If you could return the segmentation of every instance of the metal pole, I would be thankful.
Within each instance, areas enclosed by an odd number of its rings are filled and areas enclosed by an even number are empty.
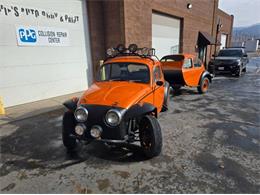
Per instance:
[[[217,25],[216,31],[215,42],[214,55],[214,61],[216,57],[217,40],[219,28],[219,22]]]

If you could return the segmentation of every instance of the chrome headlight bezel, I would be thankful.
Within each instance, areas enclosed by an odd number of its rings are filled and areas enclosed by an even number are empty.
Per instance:
[[[110,109],[106,114],[105,118],[106,124],[110,125],[108,126],[113,126],[113,127],[117,126],[121,123],[122,117],[122,115],[120,111],[116,109]],[[116,122],[112,123],[109,121],[109,117],[111,114],[115,114],[117,117],[118,118]]]
[[[88,117],[88,111],[85,107],[81,106],[80,106],[75,110],[74,115],[75,119],[79,122],[86,122]],[[79,112],[83,112],[81,114],[85,115],[83,117],[79,117]]]

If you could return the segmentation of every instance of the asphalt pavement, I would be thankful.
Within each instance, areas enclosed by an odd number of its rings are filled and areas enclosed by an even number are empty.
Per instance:
[[[145,159],[138,146],[131,146],[127,148],[112,148],[100,143],[92,143],[88,145],[81,144],[75,152],[67,153],[62,144],[61,135],[61,120],[64,109],[58,109],[53,111],[17,121],[8,124],[0,125],[0,187],[1,193],[260,193],[260,85],[260,58],[252,58],[245,74],[238,78],[230,76],[217,76],[213,81],[207,94],[203,95],[198,94],[196,89],[184,88],[177,94],[171,94],[170,103],[170,110],[160,115],[159,120],[163,135],[163,148],[161,156],[151,159]]]

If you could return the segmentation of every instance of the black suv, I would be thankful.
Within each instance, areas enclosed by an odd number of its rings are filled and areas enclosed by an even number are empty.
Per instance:
[[[248,56],[243,48],[226,48],[220,50],[217,56],[214,56],[213,54],[214,59],[212,59],[209,63],[209,71],[214,74],[223,73],[229,73],[233,74],[238,77],[241,76],[242,71],[245,72],[246,72],[246,65],[249,61]]]

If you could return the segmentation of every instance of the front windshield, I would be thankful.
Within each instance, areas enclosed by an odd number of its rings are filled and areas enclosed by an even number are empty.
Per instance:
[[[147,65],[135,63],[113,63],[109,64],[102,65],[99,71],[98,77],[97,81],[128,81],[144,83],[149,83],[150,79],[149,69]]]
[[[241,57],[242,55],[242,51],[240,50],[220,50],[218,56],[229,57]]]

